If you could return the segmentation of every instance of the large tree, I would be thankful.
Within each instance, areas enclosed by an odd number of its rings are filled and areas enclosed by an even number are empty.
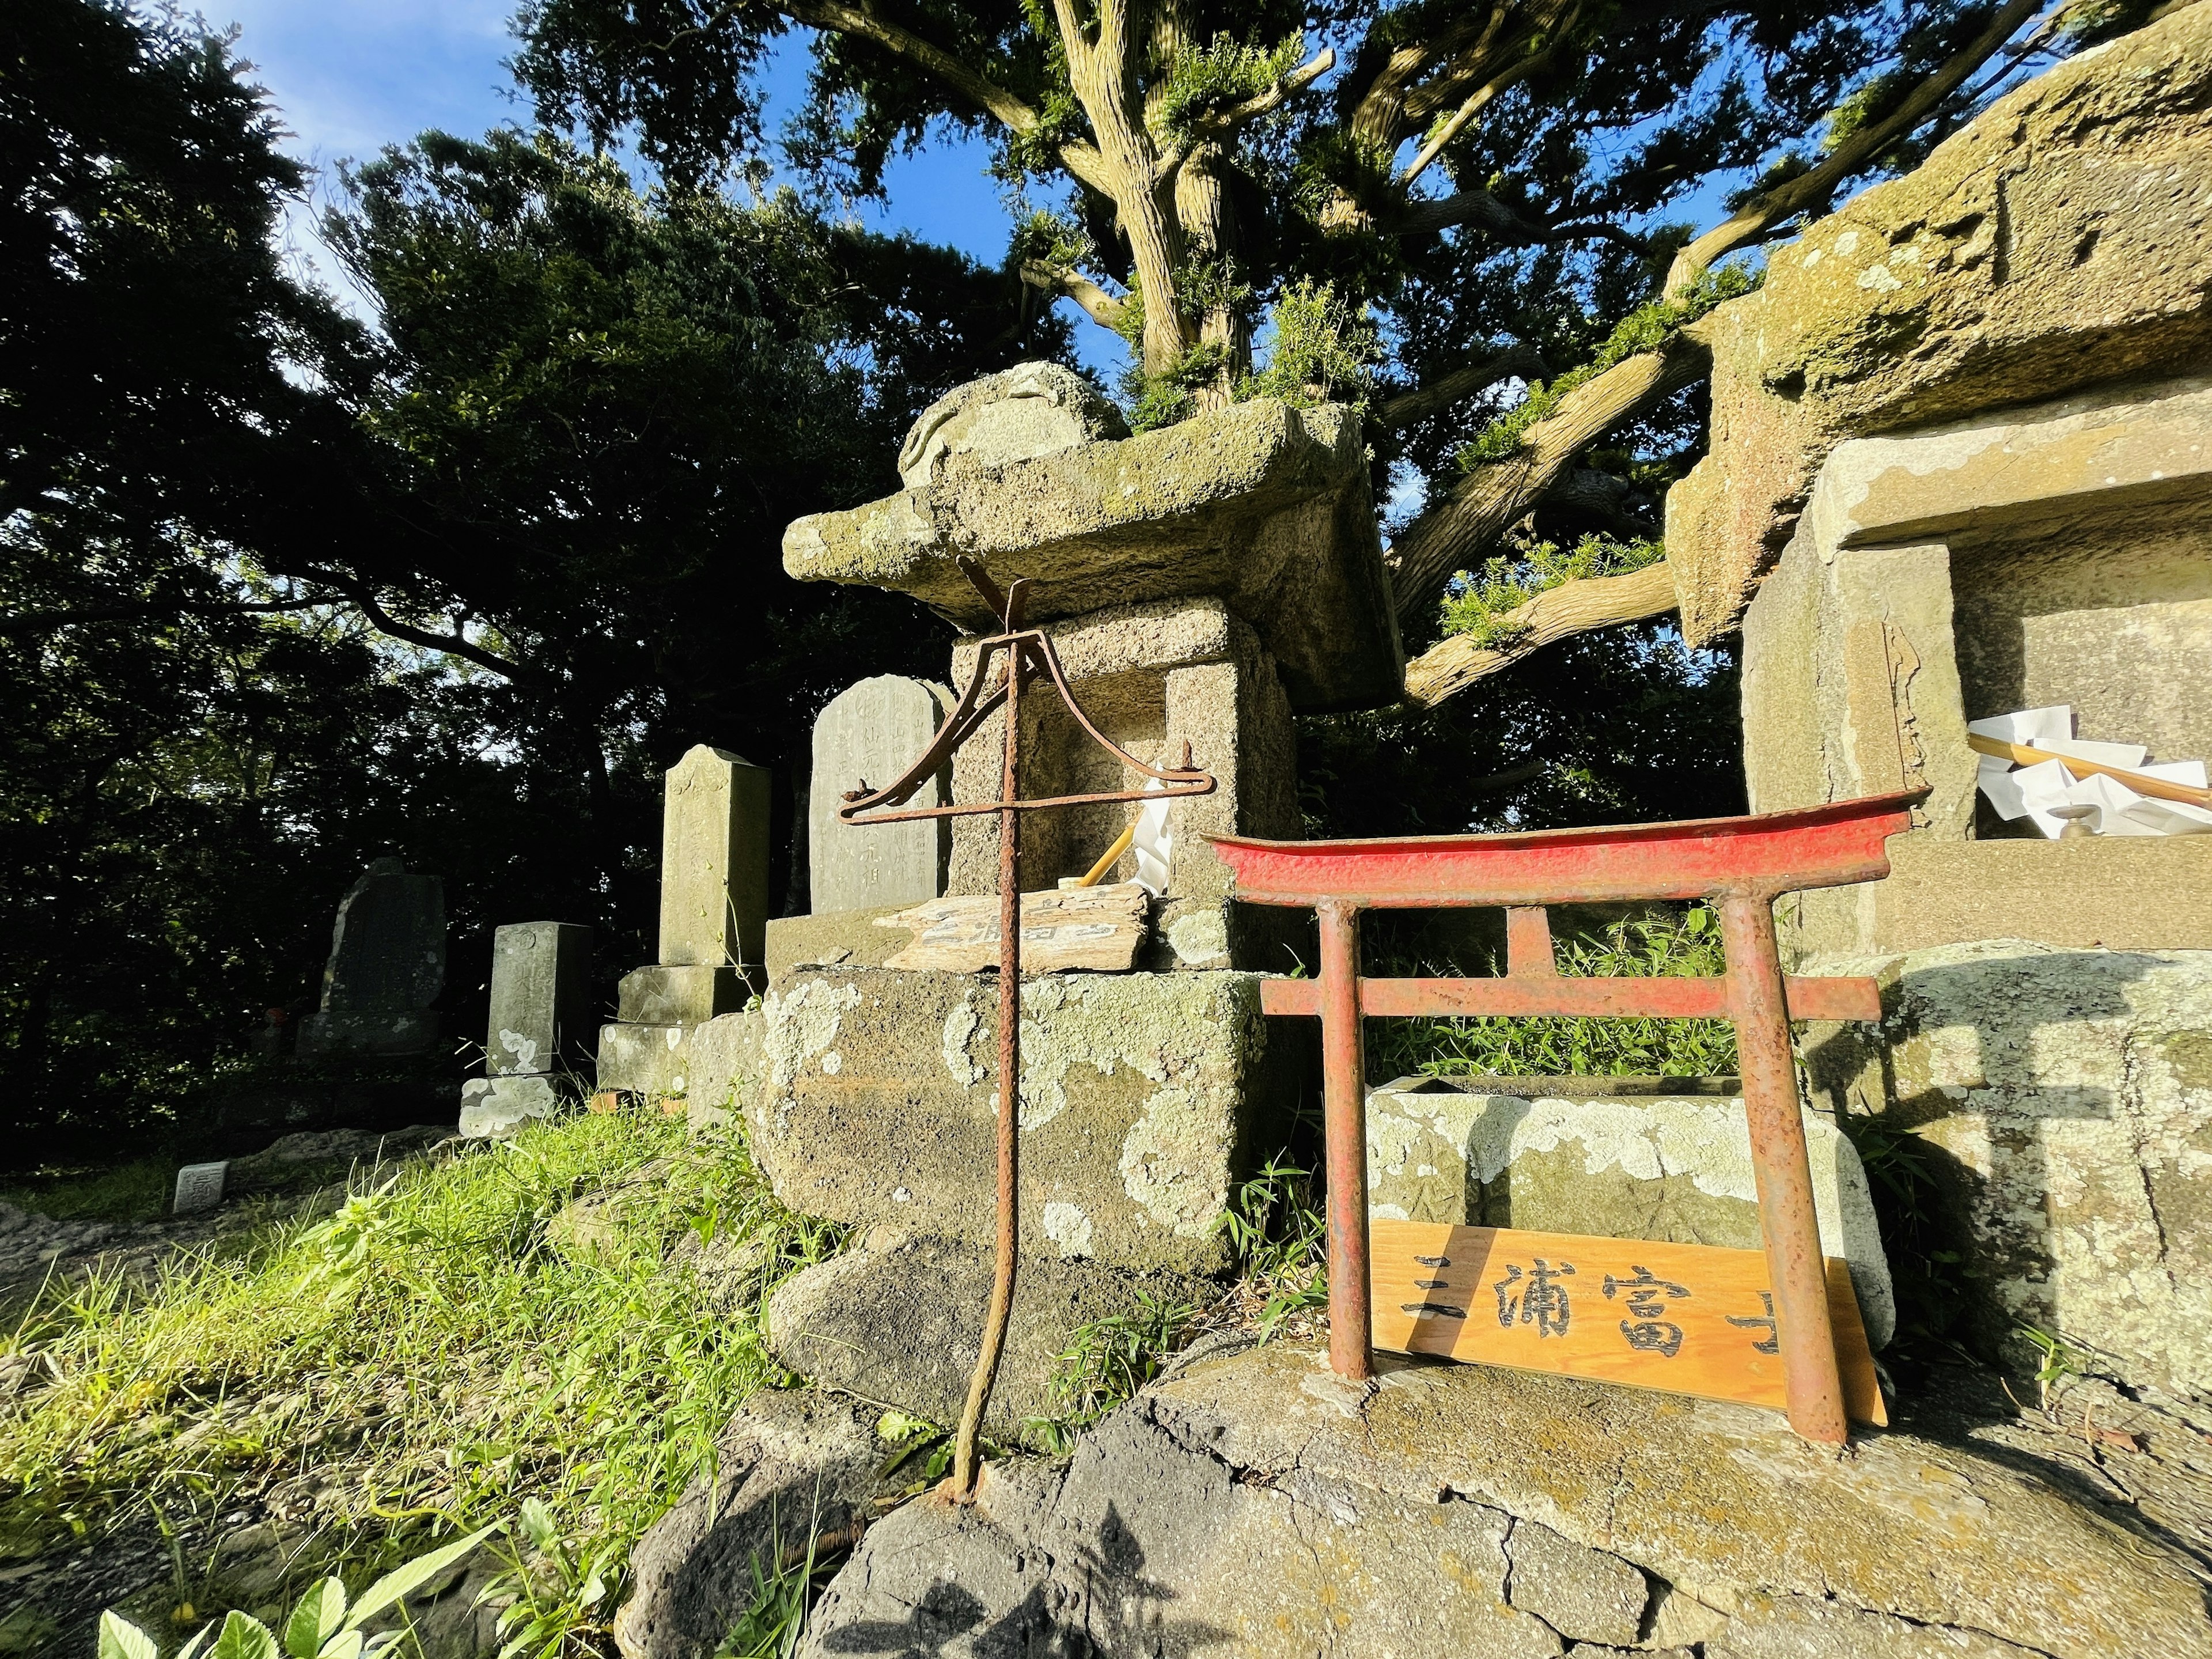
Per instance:
[[[1024,277],[1130,342],[1137,417],[1166,420],[1259,390],[1344,389],[1371,362],[1367,410],[1382,485],[1425,503],[1394,538],[1396,598],[1410,635],[1433,638],[1446,589],[1523,599],[1414,662],[1408,693],[1431,704],[1560,636],[1670,611],[1673,592],[1650,532],[1656,495],[1696,456],[1705,357],[1682,325],[1755,277],[1720,262],[1789,232],[1870,173],[1906,163],[2043,56],[2139,21],[2148,4],[2039,0],[1668,0],[1638,5],[1595,0],[526,0],[516,68],[545,119],[575,124],[604,144],[627,135],[669,176],[708,180],[747,161],[763,136],[756,70],[786,30],[811,32],[811,96],[787,137],[790,155],[839,191],[880,191],[887,157],[941,131],[987,134],[1009,187],[1042,198],[1015,237]],[[1532,531],[1648,541],[1565,562]],[[1273,359],[1254,376],[1255,326],[1273,320]]]

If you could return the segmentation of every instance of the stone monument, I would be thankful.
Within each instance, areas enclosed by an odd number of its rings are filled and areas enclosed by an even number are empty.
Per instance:
[[[343,897],[339,906],[317,1010],[302,1022],[297,1050],[302,1057],[386,1057],[422,1055],[433,1050],[440,1033],[440,1018],[429,1006],[443,988],[446,947],[442,879],[435,876],[408,874],[398,859],[376,860]]]
[[[2084,737],[2147,745],[2162,760],[2212,759],[2212,9],[2191,6],[2062,65],[1993,105],[1905,177],[1874,186],[1771,254],[1764,287],[1697,325],[1714,350],[1712,450],[1668,498],[1667,540],[1692,644],[1742,623],[1745,759],[1753,808],[1764,811],[1910,787],[1928,791],[1915,830],[1892,842],[1887,881],[1793,897],[1777,920],[1803,972],[1874,975],[1886,985],[1882,1026],[1813,1028],[1805,1051],[1818,1104],[1907,1136],[1944,1190],[1934,1200],[1977,1342],[2034,1370],[2021,1326],[2053,1335],[2135,1382],[2203,1396],[2212,1386],[2212,1255],[2202,1163],[2212,1099],[2212,835],[2021,839],[1979,803],[1966,723],[2044,705],[2072,705]]]
[[[766,980],[763,960],[769,880],[769,773],[727,751],[695,745],[665,776],[659,963],[626,975],[619,985],[617,1020],[599,1029],[598,1086],[653,1097],[726,1096],[744,1044],[709,1036],[703,1057],[704,1073],[692,1064],[693,1034],[739,1013]],[[714,1079],[710,1088],[694,1090],[702,1076]]]
[[[948,819],[861,829],[843,823],[835,816],[844,793],[865,782],[872,787],[898,776],[923,751],[951,707],[951,695],[943,686],[887,674],[860,681],[835,698],[816,720],[812,740],[807,839],[811,909],[823,913],[922,902],[943,895],[953,834]],[[940,777],[933,798],[913,805],[939,805],[951,800],[950,778]]]
[[[551,1116],[577,1089],[571,1085],[579,1066],[589,1063],[585,1034],[589,1030],[592,930],[587,927],[548,921],[501,926],[495,933],[484,1076],[463,1085],[460,1133],[471,1139],[507,1134],[526,1119]]]

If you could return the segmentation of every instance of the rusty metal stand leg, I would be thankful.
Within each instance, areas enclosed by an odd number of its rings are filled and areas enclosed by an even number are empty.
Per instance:
[[[1330,1360],[1334,1371],[1348,1379],[1364,1382],[1372,1376],[1364,1067],[1358,999],[1358,911],[1350,904],[1327,902],[1318,907],[1321,945],[1321,989],[1328,1196],[1328,1255]]]
[[[1847,1438],[1846,1419],[1827,1302],[1826,1274],[1791,1053],[1784,991],[1771,902],[1765,896],[1731,895],[1719,902],[1732,1015],[1735,1027],[1758,1200],[1784,1363],[1787,1412],[1792,1429],[1808,1440],[1840,1446]]]
[[[977,1361],[956,1437],[951,1481],[952,1495],[958,1503],[973,1500],[978,1476],[977,1439],[1005,1344],[1018,1268],[1021,868],[1018,777],[1021,692],[1026,666],[1024,648],[1018,644],[1010,650],[1004,733],[1000,829],[1000,999],[998,1028],[997,1207],[994,1286]]]

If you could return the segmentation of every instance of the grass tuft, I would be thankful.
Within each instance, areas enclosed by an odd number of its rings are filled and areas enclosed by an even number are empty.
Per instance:
[[[688,1142],[680,1120],[626,1114],[576,1116],[459,1158],[411,1164],[374,1190],[354,1193],[335,1216],[302,1205],[174,1262],[149,1290],[113,1273],[51,1287],[0,1346],[0,1358],[33,1353],[48,1382],[0,1407],[0,1558],[33,1556],[152,1516],[165,1530],[205,1541],[234,1510],[296,1523],[320,1541],[297,1553],[301,1583],[337,1566],[351,1583],[448,1530],[512,1519],[525,1504],[574,1572],[520,1575],[524,1625],[538,1651],[605,1648],[604,1624],[635,1539],[713,1459],[715,1436],[747,1395],[781,1380],[763,1344],[760,1310],[775,1281],[835,1249],[840,1231],[783,1211],[738,1144]],[[590,1192],[616,1217],[581,1249],[558,1246],[547,1227],[573,1198]],[[708,1269],[719,1259],[748,1277],[738,1293]]]

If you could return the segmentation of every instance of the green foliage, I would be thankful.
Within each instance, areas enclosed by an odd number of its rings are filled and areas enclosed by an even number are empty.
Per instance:
[[[1238,1187],[1220,1224],[1237,1255],[1239,1293],[1264,1341],[1289,1321],[1326,1306],[1326,1224],[1308,1170],[1289,1165],[1279,1154]]]
[[[335,1577],[323,1578],[304,1594],[284,1624],[282,1643],[259,1619],[234,1609],[219,1624],[208,1624],[185,1643],[178,1659],[192,1659],[213,1635],[210,1659],[374,1659],[397,1642],[397,1632],[366,1638],[362,1626],[374,1617],[398,1605],[501,1528],[497,1522],[421,1555],[374,1581],[349,1603],[343,1582]],[[155,1659],[160,1649],[152,1638],[112,1611],[102,1613],[98,1630],[98,1659]]]
[[[1869,1178],[1885,1254],[1889,1262],[1896,1295],[1900,1336],[1915,1342],[1948,1344],[1966,1304],[1962,1255],[1952,1247],[1956,1223],[1952,1205],[1929,1160],[1927,1146],[1917,1134],[1878,1119],[1846,1113],[1838,1122],[1851,1140]]]
[[[1475,1017],[1369,1022],[1366,1034],[1368,1075],[1377,1079],[1404,1076],[1715,1075],[1733,1073],[1737,1060],[1733,1028],[1727,1020],[1559,1017],[1525,1018]],[[1624,919],[1610,924],[1594,938],[1564,938],[1556,943],[1559,971],[1563,975],[1592,977],[1712,976],[1725,972],[1725,958],[1714,913],[1698,906],[1677,919]]]
[[[762,1306],[785,1274],[832,1251],[840,1232],[783,1211],[738,1144],[691,1143],[680,1121],[642,1115],[586,1115],[529,1128],[508,1146],[450,1161],[414,1165],[349,1217],[278,1216],[204,1255],[178,1258],[150,1287],[116,1274],[51,1286],[0,1347],[0,1355],[33,1354],[51,1381],[0,1420],[0,1547],[24,1554],[106,1534],[157,1510],[179,1527],[257,1503],[311,1460],[324,1482],[322,1552],[336,1565],[417,1553],[423,1522],[477,1528],[521,1514],[537,1553],[515,1559],[507,1638],[538,1654],[605,1632],[634,1540],[713,1459],[715,1437],[746,1395],[781,1378],[762,1340]],[[672,1249],[711,1209],[721,1249],[758,1240],[767,1264],[734,1310]],[[549,1248],[545,1224],[577,1194],[620,1187],[623,1227],[586,1261]]]
[[[1284,289],[1271,309],[1273,340],[1267,366],[1240,386],[1238,398],[1270,397],[1297,404],[1335,400],[1364,406],[1381,351],[1375,319],[1340,296],[1333,284],[1304,277]]]
[[[1493,422],[1458,453],[1462,470],[1508,459],[1518,449],[1527,429],[1554,412],[1566,395],[1627,358],[1657,349],[1679,331],[1725,301],[1757,290],[1764,274],[1732,261],[1708,271],[1680,301],[1654,300],[1624,316],[1582,366],[1548,382],[1532,382],[1522,401],[1507,416]]]
[[[1138,1289],[1136,1310],[1080,1326],[1057,1359],[1052,1387],[1057,1412],[1050,1425],[1041,1425],[1056,1450],[1066,1451],[1070,1434],[1092,1424],[1123,1403],[1158,1375],[1168,1356],[1185,1341],[1199,1310],[1189,1304],[1158,1296],[1149,1288]]]
[[[1194,120],[1206,113],[1267,92],[1298,65],[1304,55],[1304,35],[1289,36],[1272,48],[1246,43],[1225,32],[1216,33],[1206,46],[1182,51],[1175,57],[1153,97],[1149,118],[1159,132],[1176,140],[1188,136]]]
[[[1462,573],[1449,588],[1443,605],[1442,634],[1469,636],[1484,647],[1498,648],[1511,645],[1526,626],[1511,621],[1512,613],[1540,592],[1573,580],[1622,574],[1648,567],[1665,556],[1662,541],[1644,538],[1624,542],[1600,532],[1583,535],[1567,550],[1549,541],[1526,541],[1508,553],[1486,561],[1479,577]]]

